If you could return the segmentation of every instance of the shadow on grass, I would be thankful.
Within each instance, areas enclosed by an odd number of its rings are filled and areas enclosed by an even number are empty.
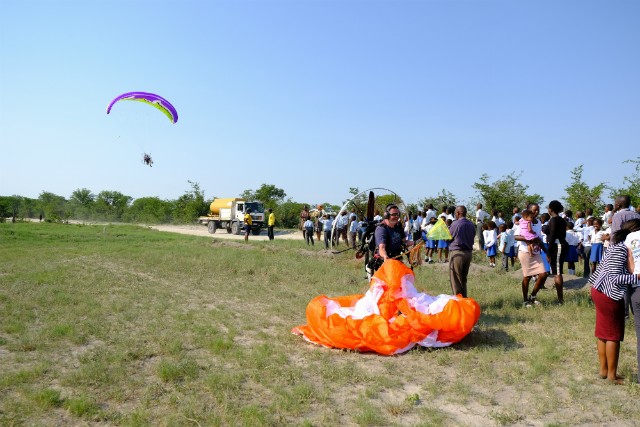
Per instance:
[[[454,345],[454,348],[458,350],[464,351],[477,348],[501,348],[505,350],[514,350],[522,347],[522,344],[518,342],[515,338],[503,330],[495,328],[482,328],[476,327],[471,333],[458,343]]]
[[[449,347],[436,348],[416,346],[412,351],[424,351],[428,352],[441,351],[465,351],[476,350],[479,348],[498,348],[504,351],[511,351],[524,347],[516,339],[503,330],[495,328],[480,328],[476,327],[473,331],[459,342]]]
[[[588,286],[588,279],[586,278],[577,277],[569,280],[565,280],[564,283],[564,288],[566,289],[577,290],[586,289]]]

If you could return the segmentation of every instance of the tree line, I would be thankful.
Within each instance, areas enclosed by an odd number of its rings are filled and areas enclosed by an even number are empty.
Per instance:
[[[205,200],[204,192],[198,183],[188,181],[190,188],[176,200],[164,200],[157,197],[144,197],[135,199],[117,191],[102,191],[96,194],[85,188],[76,189],[69,198],[43,191],[37,199],[16,195],[0,197],[0,221],[10,218],[17,220],[25,218],[42,218],[46,221],[66,221],[70,219],[83,220],[155,224],[160,223],[188,224],[196,222],[199,216],[208,215],[210,200]],[[583,180],[583,165],[578,166],[571,171],[572,180],[565,188],[564,206],[574,212],[591,208],[596,215],[604,212],[605,198],[612,200],[621,193],[630,195],[634,206],[640,205],[640,157],[622,162],[634,165],[632,174],[624,177],[622,187],[611,187],[604,181],[591,186]],[[522,207],[531,202],[541,204],[545,201],[542,195],[529,192],[529,187],[520,182],[522,173],[514,172],[494,180],[487,174],[483,174],[472,186],[478,195],[468,204],[482,203],[485,209],[496,209],[508,214],[516,206]],[[305,205],[314,208],[309,203],[292,201],[284,190],[270,184],[262,184],[258,189],[245,191],[238,196],[251,201],[260,201],[265,205],[265,209],[272,208],[276,216],[278,227],[291,228],[298,226],[300,212]],[[407,211],[416,212],[431,203],[438,209],[443,206],[453,206],[458,203],[456,195],[443,188],[439,193],[405,205]],[[366,208],[366,195],[359,195],[359,188],[350,188],[349,192],[353,195],[353,206],[360,217],[364,216]],[[323,207],[336,213],[341,207],[324,202]],[[384,203],[389,201],[385,197],[377,199],[378,209],[382,211]],[[404,204],[403,200],[395,200],[396,203]],[[474,206],[468,206],[471,215]]]

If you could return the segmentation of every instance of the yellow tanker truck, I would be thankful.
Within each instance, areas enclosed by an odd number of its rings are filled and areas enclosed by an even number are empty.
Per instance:
[[[227,233],[240,234],[243,229],[244,223],[244,215],[249,208],[251,210],[252,224],[252,235],[259,235],[264,225],[264,205],[259,202],[248,202],[241,198],[215,198],[210,205],[210,211],[207,216],[203,216],[198,219],[200,224],[207,225],[209,233],[214,234],[218,228],[222,228],[226,229]]]

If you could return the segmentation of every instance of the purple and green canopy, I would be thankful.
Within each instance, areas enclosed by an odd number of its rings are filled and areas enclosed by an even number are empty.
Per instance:
[[[142,92],[129,92],[118,96],[107,106],[107,114],[109,114],[112,107],[115,103],[121,100],[126,100],[143,102],[156,108],[166,115],[172,123],[176,123],[178,120],[178,115],[177,110],[173,107],[169,101],[158,95],[152,93]]]

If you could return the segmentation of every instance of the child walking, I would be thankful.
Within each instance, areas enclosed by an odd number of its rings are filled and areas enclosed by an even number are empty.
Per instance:
[[[308,245],[311,243],[312,246],[314,246],[314,224],[311,218],[307,218],[307,219],[303,224],[303,225],[305,232],[305,236],[306,244]]]

